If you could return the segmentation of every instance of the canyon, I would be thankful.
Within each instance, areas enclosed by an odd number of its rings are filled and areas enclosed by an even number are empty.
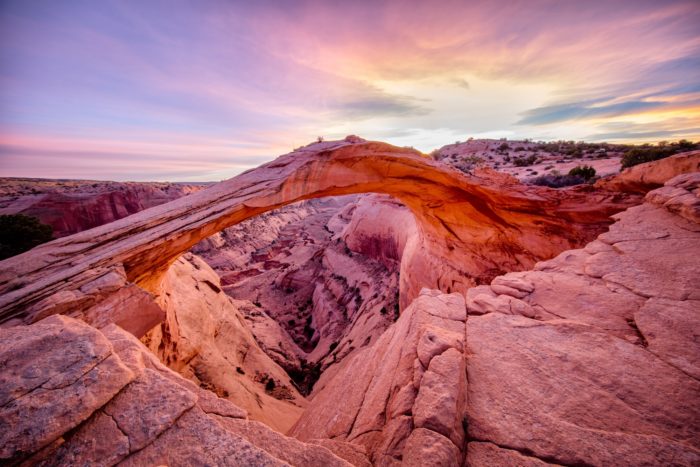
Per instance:
[[[0,460],[13,464],[190,465],[695,465],[700,461],[700,323],[700,270],[693,253],[700,250],[700,150],[633,167],[590,184],[558,189],[521,184],[526,171],[496,171],[497,167],[456,167],[462,160],[435,160],[412,150],[350,136],[342,141],[318,141],[219,184],[118,188],[119,196],[98,184],[91,193],[75,188],[78,200],[60,192],[42,200],[26,181],[3,192],[2,213],[29,213],[54,224],[58,239],[0,263]],[[64,206],[74,204],[102,214],[90,217]],[[78,214],[60,217],[61,208]]]

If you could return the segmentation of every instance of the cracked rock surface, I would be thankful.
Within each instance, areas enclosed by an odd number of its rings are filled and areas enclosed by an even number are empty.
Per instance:
[[[365,446],[374,465],[465,465],[476,466],[607,465],[697,465],[700,461],[700,329],[698,291],[700,268],[694,253],[700,251],[700,173],[677,176],[663,187],[648,194],[645,203],[615,216],[616,224],[583,249],[567,251],[526,271],[497,276],[490,284],[469,289],[465,306],[460,295],[424,290],[377,342],[349,361],[312,394],[309,406],[291,433],[300,438],[331,437]]]
[[[244,410],[183,378],[162,365],[134,336],[113,324],[99,330],[71,317],[55,315],[29,326],[18,326],[0,331],[0,463],[39,465],[248,465],[272,466],[293,464],[339,466],[352,465],[322,445],[304,443],[276,432],[261,423],[249,421]],[[325,440],[328,446],[341,453],[345,450],[331,440]],[[352,453],[362,459],[361,450]]]

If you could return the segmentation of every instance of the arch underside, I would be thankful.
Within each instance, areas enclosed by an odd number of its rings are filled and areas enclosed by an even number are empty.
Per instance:
[[[627,207],[627,203],[608,193],[528,187],[502,178],[470,176],[427,158],[413,150],[376,142],[339,141],[313,144],[201,191],[96,228],[56,240],[0,263],[0,323],[12,320],[31,322],[39,318],[35,306],[60,293],[65,294],[78,289],[95,277],[95,271],[107,271],[123,267],[128,280],[157,295],[162,275],[173,261],[201,240],[243,220],[300,200],[359,193],[383,193],[397,198],[412,211],[417,221],[419,237],[402,257],[402,309],[424,286],[447,291],[462,291],[503,272],[531,267],[535,262],[589,241],[608,224],[610,215]]]

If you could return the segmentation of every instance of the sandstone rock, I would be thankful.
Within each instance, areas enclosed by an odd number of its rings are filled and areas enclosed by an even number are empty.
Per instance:
[[[643,337],[649,351],[655,354],[665,361],[696,379],[700,380],[700,320],[698,320],[698,312],[700,308],[700,301],[694,300],[678,301],[659,298],[650,298],[634,315],[634,323]]]
[[[447,438],[431,430],[422,428],[416,428],[407,439],[402,458],[403,461],[401,465],[418,467],[428,465],[444,467],[457,467],[461,465],[459,460],[462,456],[459,449]]]
[[[504,449],[488,442],[469,442],[467,452],[467,466],[472,467],[500,466],[503,467],[542,467],[556,464],[547,463],[536,458],[524,455],[517,451],[509,449]]]
[[[330,445],[364,466],[361,450],[329,440],[307,444],[273,431],[263,424],[242,419],[240,409],[232,411],[230,402],[219,399],[163,366],[133,335],[112,324],[104,327],[104,333],[72,318],[55,316],[30,326],[20,326],[0,331],[0,361],[7,370],[1,373],[3,394],[8,400],[1,408],[0,459],[14,463],[23,460],[33,465],[187,465],[287,465],[285,459],[296,465],[351,465],[321,445]]]
[[[619,174],[611,179],[604,179],[597,182],[596,185],[609,189],[620,191],[630,191],[644,193],[648,191],[659,187],[663,185],[669,180],[681,174],[700,171],[700,151],[690,151],[652,162],[637,165],[624,170]]]
[[[259,422],[238,419],[218,418],[219,423],[228,431],[237,435],[263,449],[275,457],[291,465],[300,466],[347,466],[348,462],[335,455],[328,449],[319,445],[302,443],[293,438],[288,438],[271,430],[266,426]]]
[[[477,282],[488,282],[502,271],[528,268],[538,261],[589,240],[607,224],[609,215],[622,209],[630,202],[612,194],[512,185],[505,189],[496,182],[470,176],[430,160],[411,150],[381,143],[340,141],[314,144],[231,179],[185,197],[137,213],[106,226],[102,226],[42,245],[29,252],[4,261],[0,278],[0,322],[18,318],[32,323],[42,310],[27,315],[28,307],[58,292],[75,290],[77,278],[91,270],[123,266],[129,281],[157,294],[164,274],[174,260],[201,240],[245,219],[304,198],[332,196],[364,192],[379,192],[394,196],[410,209],[420,227],[421,238],[405,246],[401,270],[414,286],[405,291],[404,305],[417,295],[424,284],[448,292],[463,291]]]
[[[22,326],[0,330],[0,459],[15,461],[48,445],[64,433],[74,428],[107,402],[135,377],[113,352],[109,341],[96,330],[65,317],[54,316],[44,320],[31,328]]]
[[[413,220],[409,210],[385,196],[368,195],[339,197],[297,203],[246,221],[223,231],[223,249],[203,252],[204,258],[222,277],[223,290],[236,300],[236,306],[241,310],[259,345],[270,357],[291,375],[302,393],[309,392],[320,372],[333,371],[332,367],[376,339],[395,320],[398,289],[398,256],[395,243],[384,236],[386,232],[360,228],[371,223],[372,216],[397,212]],[[357,235],[377,248],[362,254],[354,240]],[[248,252],[251,244],[256,245],[254,251]],[[351,225],[359,226],[347,232]],[[253,239],[248,232],[256,234]]]
[[[419,390],[412,410],[414,425],[419,428],[425,428],[441,434],[453,441],[456,446],[461,446],[463,442],[462,418],[460,414],[464,412],[466,389],[466,374],[464,360],[461,349],[451,347],[432,359],[421,380]]]
[[[468,372],[468,410],[469,436],[472,440],[487,441],[508,449],[526,450],[534,456],[562,464],[608,465],[623,462],[630,465],[692,465],[700,460],[700,407],[694,401],[700,400],[700,383],[660,360],[642,348],[590,327],[564,320],[543,322],[522,317],[491,313],[486,315],[470,317],[467,324]]]
[[[152,182],[148,183],[81,181],[54,181],[39,179],[0,179],[0,214],[22,214],[38,218],[41,222],[52,226],[56,237],[62,237],[108,223],[145,209],[176,199],[204,188],[207,184],[175,184]]]
[[[210,421],[204,412],[196,408],[187,412],[177,420],[174,426],[159,437],[151,444],[123,460],[120,465],[127,466],[159,465],[178,466],[205,465],[235,465],[280,466],[289,465],[272,456],[241,437],[234,436],[218,424]]]
[[[114,465],[129,455],[130,449],[129,438],[121,431],[114,418],[101,411],[97,411],[73,434],[67,436],[58,449],[54,451],[42,461],[39,465]]]
[[[310,443],[317,444],[326,448],[340,458],[345,460],[356,467],[371,467],[371,464],[367,458],[366,450],[361,446],[354,444],[328,439],[317,439],[309,441]]]
[[[377,465],[391,465],[408,458],[404,454],[407,440],[418,426],[442,431],[453,448],[438,448],[439,452],[460,452],[463,435],[461,412],[466,396],[464,364],[461,350],[464,345],[464,321],[466,314],[463,299],[456,293],[448,297],[425,291],[404,312],[379,340],[340,364],[335,374],[314,392],[310,405],[289,433],[301,439],[331,438],[365,446],[371,462]],[[419,357],[419,352],[427,364],[424,368]],[[342,394],[343,403],[338,405],[338,394]],[[454,460],[457,464],[461,464],[461,457]]]
[[[148,331],[165,319],[165,312],[155,301],[155,297],[142,289],[132,284],[128,284],[95,305],[85,310],[69,313],[68,315],[81,319],[96,327],[101,328],[113,323],[130,332],[135,336],[140,338]]]
[[[175,262],[167,273],[158,299],[167,314],[166,320],[143,339],[157,357],[169,367],[204,388],[212,391],[247,411],[252,418],[262,421],[282,432],[286,432],[294,423],[305,405],[305,401],[296,389],[288,374],[281,368],[260,348],[235,304],[221,289],[218,275],[200,258],[191,254],[186,254]],[[274,380],[274,390],[266,390],[267,380]]]
[[[149,444],[166,429],[170,427],[183,413],[195,405],[197,398],[196,394],[169,380],[153,370],[145,369],[139,377],[125,388],[108,404],[103,408],[104,412],[112,418],[119,428],[129,438],[129,447],[131,452],[139,450]]]

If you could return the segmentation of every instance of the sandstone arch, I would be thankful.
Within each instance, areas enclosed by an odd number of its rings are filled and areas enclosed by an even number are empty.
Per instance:
[[[590,239],[608,223],[608,217],[630,204],[610,193],[589,192],[584,189],[560,191],[536,187],[527,187],[504,178],[469,176],[431,160],[414,150],[352,138],[341,141],[318,143],[305,147],[197,193],[138,213],[118,221],[48,243],[16,257],[0,262],[0,322],[32,322],[48,313],[39,305],[53,299],[63,305],[51,308],[51,313],[71,308],[72,293],[89,284],[94,290],[96,278],[122,268],[128,280],[157,295],[161,275],[177,257],[201,240],[229,226],[261,213],[304,199],[367,192],[385,193],[400,199],[416,216],[420,235],[405,252],[402,261],[402,307],[425,286],[451,291],[461,291],[505,271],[530,267],[536,261],[581,244]]]

